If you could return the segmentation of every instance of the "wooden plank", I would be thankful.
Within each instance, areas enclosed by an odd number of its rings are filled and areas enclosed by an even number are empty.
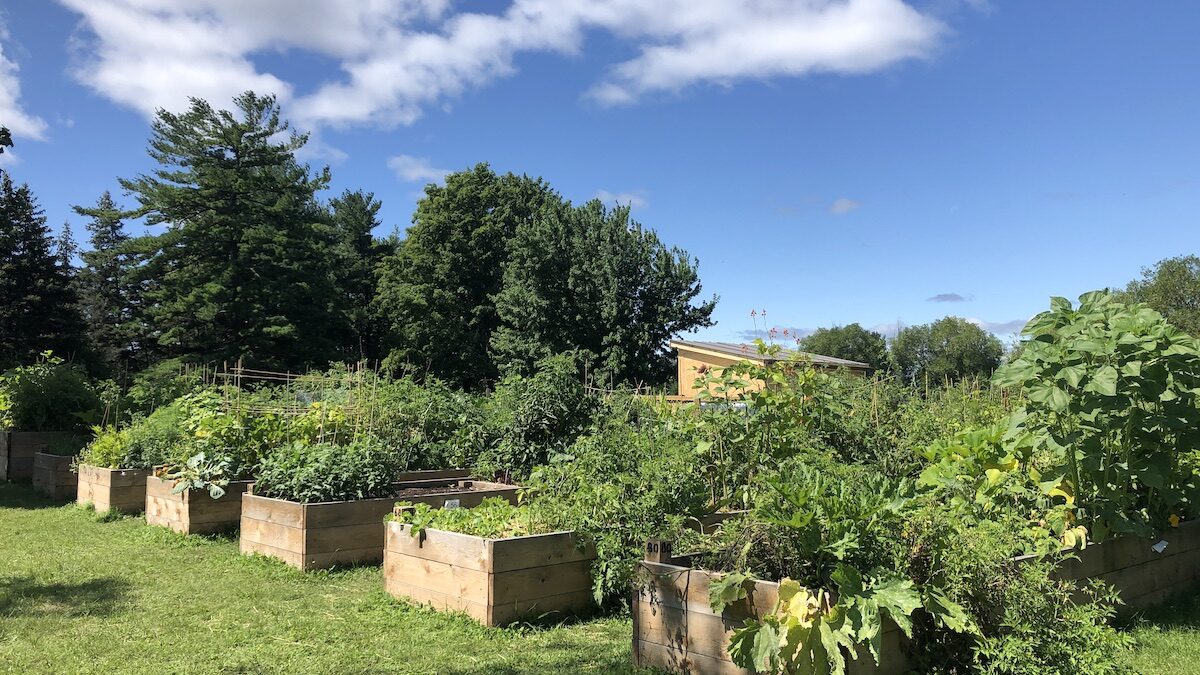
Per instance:
[[[464,602],[459,598],[409,584],[392,576],[385,575],[385,588],[388,593],[397,598],[407,600],[416,604],[426,605],[442,611],[463,612],[485,625],[488,620],[488,606],[482,603]]]
[[[638,664],[643,667],[653,668],[672,673],[703,675],[752,675],[751,671],[739,668],[730,661],[718,659],[703,654],[684,652],[666,645],[640,640],[635,643]]]
[[[264,544],[277,549],[293,552],[298,556],[302,556],[304,551],[304,533],[303,529],[279,523],[248,517],[244,511],[240,523],[240,540]]]
[[[304,527],[305,510],[302,505],[298,503],[255,495],[248,491],[242,494],[242,513],[243,519],[250,519],[274,523],[285,526],[299,528]]]
[[[471,470],[467,469],[436,469],[432,470],[421,470],[402,472],[395,477],[396,482],[402,482],[423,480],[444,479],[468,479],[471,475]]]
[[[386,498],[334,502],[312,503],[303,505],[305,526],[309,528],[330,528],[348,525],[357,525],[367,523],[377,523],[381,525],[385,516],[391,512],[395,503],[394,499]],[[380,535],[382,547],[382,530]]]
[[[585,612],[593,606],[594,602],[591,589],[587,589],[568,593],[533,599],[525,599],[512,602],[491,605],[489,618],[483,622],[489,626],[503,626],[522,619],[541,617],[547,615],[573,614]]]
[[[32,472],[33,488],[39,492],[57,500],[67,500],[76,498],[78,480],[76,475],[71,471],[71,466],[74,460],[74,456],[61,456],[38,452],[34,457],[34,463]]]
[[[311,554],[307,553],[303,556],[301,569],[306,571],[336,567],[372,564],[377,564],[383,561],[383,552],[381,546],[361,549],[346,549],[333,552]]]
[[[261,555],[278,559],[289,565],[298,568],[302,568],[302,555],[295,551],[274,547],[260,541],[249,540],[245,538],[241,538],[239,542],[239,550],[244,555]]]
[[[319,528],[307,527],[304,531],[304,555],[331,553],[343,550],[377,549],[381,560],[384,549],[384,523],[380,521],[335,527]]]
[[[498,605],[527,601],[580,592],[590,593],[593,585],[591,570],[591,560],[581,560],[496,573],[492,575],[491,604]]]
[[[385,578],[394,579],[407,584],[458,599],[463,603],[489,604],[489,575],[485,572],[460,567],[445,563],[398,554],[388,553],[385,558]]]
[[[488,556],[490,560],[490,571],[497,573],[564,563],[593,560],[596,556],[594,545],[579,546],[579,540],[573,531],[544,534],[491,540]]]
[[[486,572],[489,568],[486,540],[480,537],[458,533],[438,530],[426,530],[420,538],[411,535],[411,526],[389,521],[386,525],[386,547],[388,551],[417,558],[452,564],[457,566]]]

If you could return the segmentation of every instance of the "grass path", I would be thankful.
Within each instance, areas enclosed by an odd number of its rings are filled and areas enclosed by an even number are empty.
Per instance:
[[[524,673],[629,673],[631,625],[626,618],[603,618],[552,627],[487,629],[463,617],[441,614],[394,600],[383,591],[379,567],[304,574],[270,560],[239,556],[235,540],[181,536],[132,517],[105,519],[75,506],[58,506],[35,496],[29,488],[0,482],[0,673],[437,673],[453,675]],[[1132,670],[1149,675],[1200,674],[1200,595],[1195,595],[1137,619],[1131,629],[1139,646],[1124,659]]]
[[[549,628],[487,629],[467,620],[396,602],[382,590],[381,569],[373,566],[329,573],[303,574],[270,560],[239,556],[236,541],[182,536],[129,517],[106,521],[76,506],[55,506],[36,497],[28,487],[0,483],[0,673],[434,673],[461,674],[630,672],[630,624],[625,618],[607,618]]]

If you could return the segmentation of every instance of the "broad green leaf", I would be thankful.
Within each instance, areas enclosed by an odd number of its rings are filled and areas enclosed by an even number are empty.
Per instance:
[[[1110,365],[1105,365],[1098,369],[1093,375],[1089,383],[1088,388],[1096,392],[1106,396],[1115,396],[1116,394],[1118,375],[1116,368]]]
[[[714,613],[720,614],[730,605],[747,597],[747,584],[751,579],[750,575],[741,573],[727,573],[709,582],[709,603]]]

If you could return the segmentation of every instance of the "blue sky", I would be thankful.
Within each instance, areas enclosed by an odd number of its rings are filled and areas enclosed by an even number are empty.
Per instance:
[[[1200,93],[1195,74],[1200,62],[1200,4],[1038,3],[872,0],[661,0],[513,0],[483,4],[445,0],[332,0],[298,5],[282,0],[49,0],[3,3],[0,67],[0,121],[15,131],[17,147],[3,156],[4,168],[33,187],[53,224],[81,222],[69,209],[152,167],[144,149],[154,108],[179,108],[189,93],[223,104],[243,88],[277,92],[297,126],[314,133],[308,161],[333,167],[334,189],[364,188],[384,200],[384,231],[407,226],[421,185],[450,171],[488,160],[496,169],[543,176],[569,199],[631,202],[636,218],[700,259],[705,292],[721,295],[709,339],[735,339],[754,326],[749,310],[768,310],[756,324],[805,329],[854,322],[884,330],[958,314],[1004,335],[1047,305],[1048,297],[1125,283],[1160,258],[1197,252],[1200,241]]]

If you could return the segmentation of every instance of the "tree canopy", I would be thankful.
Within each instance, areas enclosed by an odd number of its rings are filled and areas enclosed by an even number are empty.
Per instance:
[[[168,230],[139,242],[148,259],[143,273],[155,279],[147,294],[158,339],[170,355],[209,360],[245,358],[249,364],[290,369],[325,363],[335,354],[338,336],[345,330],[338,311],[331,253],[336,237],[315,195],[330,182],[328,169],[314,173],[296,160],[295,153],[306,144],[307,135],[292,132],[281,118],[275,98],[247,92],[235,99],[236,112],[214,109],[204,100],[192,99],[190,107],[180,115],[160,109],[154,122],[149,154],[160,164],[152,173],[120,182],[140,203],[134,215],[145,216],[148,225],[165,224]]]
[[[1200,336],[1200,257],[1188,255],[1161,260],[1152,267],[1144,268],[1142,278],[1129,283],[1121,296],[1122,300],[1147,304],[1165,317],[1168,322],[1194,336]]]
[[[909,327],[900,331],[892,343],[892,357],[897,374],[911,383],[953,381],[970,376],[991,374],[1000,364],[1004,349],[997,338],[978,326],[962,318],[950,316],[928,324]]]
[[[717,298],[695,303],[701,289],[697,270],[699,262],[680,249],[664,246],[654,232],[631,220],[628,206],[607,210],[597,199],[575,208],[566,202],[546,207],[538,216],[519,225],[511,239],[500,292],[495,297],[500,324],[491,339],[491,347],[501,372],[530,373],[538,362],[558,352],[577,351],[596,378],[614,382],[661,383],[671,376],[674,362],[667,345],[673,335],[712,325],[711,316]]]
[[[76,355],[84,345],[82,322],[77,311],[77,298],[73,284],[69,249],[56,246],[42,210],[28,185],[16,186],[7,171],[0,170],[0,368],[33,361],[37,354],[48,349],[67,355]]]
[[[827,328],[820,328],[800,340],[797,346],[805,352],[866,363],[876,370],[887,369],[890,363],[886,341],[882,334],[864,328],[857,323],[853,323],[846,325]]]

